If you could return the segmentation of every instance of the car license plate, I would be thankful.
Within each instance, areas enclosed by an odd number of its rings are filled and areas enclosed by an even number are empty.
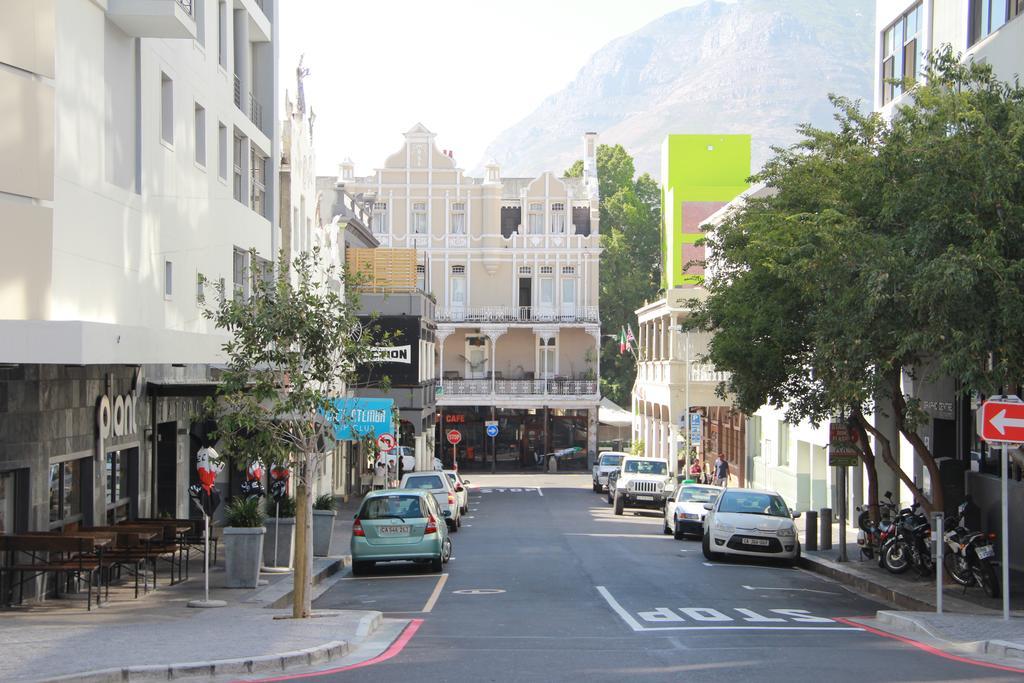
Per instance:
[[[742,539],[742,543],[747,545],[764,546],[769,546],[769,539],[747,538]]]
[[[636,500],[651,501],[655,500],[653,496],[643,495],[639,495],[635,496]]]
[[[992,546],[980,546],[976,548],[976,553],[979,559],[988,559],[994,555],[994,550]]]
[[[410,526],[406,525],[402,525],[398,526],[384,526],[378,527],[378,534],[381,536],[399,536],[408,535],[410,531]]]

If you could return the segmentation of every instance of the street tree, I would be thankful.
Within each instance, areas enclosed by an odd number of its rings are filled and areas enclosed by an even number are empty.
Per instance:
[[[660,188],[647,172],[637,177],[633,159],[621,145],[602,145],[597,148],[597,167],[600,197],[601,253],[599,284],[602,323],[601,370],[601,393],[620,405],[628,407],[636,370],[636,359],[630,354],[620,354],[617,339],[619,330],[634,319],[636,309],[657,297],[661,284],[660,209]],[[564,172],[567,177],[582,176],[583,164],[578,160]]]
[[[835,97],[836,131],[801,126],[802,140],[790,149],[780,149],[755,179],[775,193],[749,201],[707,237],[710,294],[690,323],[714,334],[707,358],[732,375],[720,391],[732,394],[740,408],[749,413],[766,404],[786,409],[789,420],[819,422],[844,415],[861,434],[874,436],[878,452],[865,451],[865,462],[872,464],[876,455],[892,468],[926,510],[943,509],[939,468],[931,448],[917,430],[926,416],[919,402],[905,393],[906,381],[952,376],[962,391],[995,392],[1024,374],[1022,234],[1024,180],[1024,91],[997,81],[987,66],[962,63],[947,49],[930,57],[925,68],[925,81],[914,88],[912,102],[900,108],[890,122],[860,111],[855,103]],[[891,441],[868,417],[873,413],[890,414],[934,483],[929,494],[898,464]],[[872,503],[878,500],[873,467],[868,467]]]
[[[219,298],[204,314],[229,336],[222,346],[226,362],[215,396],[207,400],[206,412],[217,421],[216,435],[222,455],[243,468],[254,461],[282,464],[291,469],[296,499],[296,526],[293,617],[311,617],[312,563],[312,485],[324,466],[326,454],[333,442],[335,425],[347,419],[338,402],[355,378],[356,368],[370,361],[378,332],[360,325],[357,279],[324,264],[318,249],[298,255],[290,264],[282,258],[275,272],[253,273],[251,295],[225,290],[223,283],[217,286]]]

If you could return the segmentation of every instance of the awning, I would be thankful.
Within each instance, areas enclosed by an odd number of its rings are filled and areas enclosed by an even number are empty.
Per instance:
[[[633,422],[633,416],[631,412],[622,408],[606,397],[600,400],[598,412],[598,422],[602,424],[620,427],[631,426]]]

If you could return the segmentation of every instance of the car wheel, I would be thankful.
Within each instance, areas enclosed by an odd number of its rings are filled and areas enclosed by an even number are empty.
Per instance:
[[[614,514],[620,516],[623,514],[624,506],[624,496],[616,494],[614,498]]]
[[[613,501],[613,490],[610,486],[607,490],[607,503],[612,505]]]
[[[468,513],[468,506],[464,506],[460,508],[460,513],[464,515]]]
[[[663,530],[662,530],[664,535],[668,535],[672,533],[672,529],[668,526],[668,524],[663,518]]]
[[[354,561],[351,568],[351,572],[353,576],[360,576],[368,574],[373,564],[372,562],[358,561]]]
[[[800,563],[801,555],[801,548],[799,544],[797,544],[795,556],[789,561],[790,566],[795,568],[799,567]]]
[[[718,553],[711,552],[710,543],[710,537],[707,533],[703,536],[702,547],[702,552],[706,559],[714,561],[714,560],[718,559]]]
[[[452,552],[452,543],[450,538],[446,538],[443,544],[442,551],[442,559],[444,563],[448,563],[451,558]]]
[[[676,523],[673,535],[675,540],[683,540],[685,537],[685,533],[681,529]]]
[[[456,533],[459,531],[460,525],[456,520],[449,525],[449,529],[450,533]]]
[[[592,484],[592,490],[596,493],[597,493],[601,492],[601,488],[599,484],[595,481],[593,481]]]
[[[444,563],[443,558],[440,554],[438,557],[432,559],[430,564],[430,568],[432,572],[439,572],[443,571],[443,565]]]

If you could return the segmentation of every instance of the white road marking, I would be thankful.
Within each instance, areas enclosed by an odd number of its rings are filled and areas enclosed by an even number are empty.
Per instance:
[[[705,562],[701,563],[705,566],[710,567],[716,566],[715,565],[709,562]]]
[[[468,515],[464,518],[469,519],[475,519],[475,516],[469,515]]]
[[[840,593],[818,590],[814,589],[798,588],[774,587],[757,587],[745,585],[741,585],[743,589],[754,591],[756,590],[761,591],[794,591],[807,592],[830,595],[840,595]]]
[[[504,589],[485,588],[481,589],[464,589],[452,591],[453,594],[466,595],[491,595],[505,593]]]
[[[436,585],[430,596],[421,611],[424,613],[430,613],[434,607],[445,584],[448,578],[448,574],[444,573],[439,577]]]
[[[619,616],[634,632],[640,632],[646,630],[638,621],[619,604],[606,588],[602,586],[597,586],[594,588],[599,592],[609,605]]]
[[[594,533],[572,532],[567,532],[563,535],[612,538],[646,539],[649,540],[670,540],[671,537],[663,535],[656,535],[613,533]]]
[[[371,576],[354,577],[350,576],[342,578],[342,580],[357,581],[374,580],[397,579],[420,578],[436,578],[435,575],[429,574],[414,574],[410,575],[393,575]]]
[[[544,495],[540,487],[537,487],[537,493],[542,497]]]

